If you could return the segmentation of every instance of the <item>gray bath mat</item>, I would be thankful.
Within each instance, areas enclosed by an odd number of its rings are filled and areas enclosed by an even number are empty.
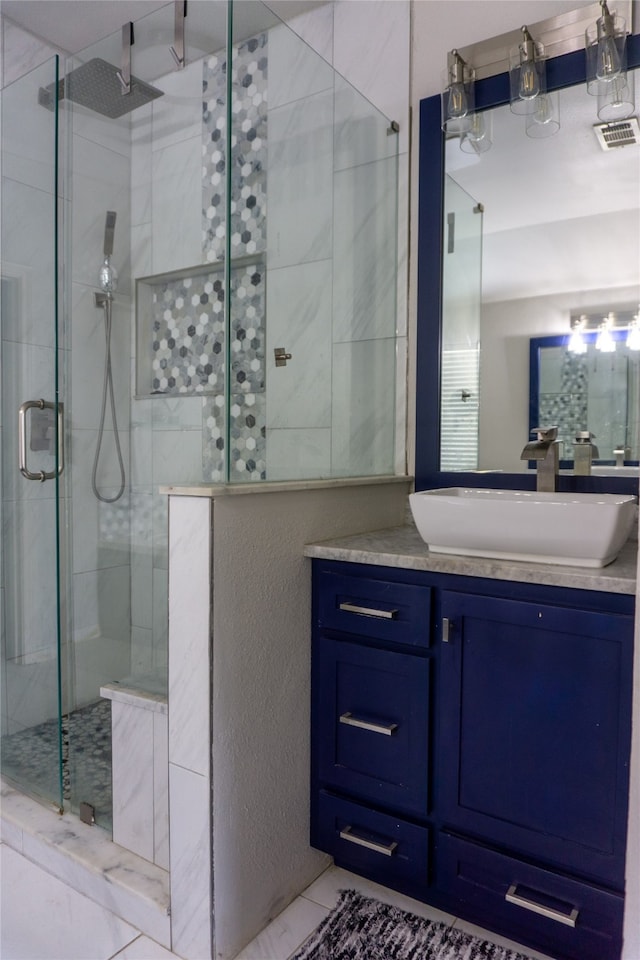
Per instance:
[[[360,894],[353,890],[344,890],[335,908],[294,956],[290,960],[530,960],[524,954],[501,947],[445,924],[427,920]]]

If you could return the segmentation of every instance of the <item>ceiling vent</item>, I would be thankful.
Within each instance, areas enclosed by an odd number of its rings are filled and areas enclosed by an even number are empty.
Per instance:
[[[640,128],[637,117],[632,117],[628,119],[606,123],[596,124],[594,128],[597,138],[603,150],[608,150],[627,145],[640,143]]]

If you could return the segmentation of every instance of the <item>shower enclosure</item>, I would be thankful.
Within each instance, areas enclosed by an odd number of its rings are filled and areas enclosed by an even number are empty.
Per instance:
[[[397,129],[262,3],[209,1],[188,5],[171,3],[77,55],[48,61],[4,89],[2,99],[2,395],[2,773],[27,792],[111,828],[110,705],[104,689],[116,682],[161,697],[167,688],[167,486],[393,475],[396,391]]]

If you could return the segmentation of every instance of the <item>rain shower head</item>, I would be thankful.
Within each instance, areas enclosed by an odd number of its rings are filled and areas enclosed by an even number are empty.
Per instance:
[[[72,71],[58,83],[58,100],[67,99],[79,104],[112,119],[118,118],[162,95],[162,91],[133,76],[130,79],[130,92],[124,93],[120,72],[114,65],[100,58],[94,58]],[[55,83],[40,89],[38,98],[40,104],[52,109],[54,95]]]

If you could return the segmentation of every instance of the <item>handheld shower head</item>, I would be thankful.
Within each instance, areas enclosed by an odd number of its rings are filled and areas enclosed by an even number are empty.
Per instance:
[[[105,223],[104,246],[104,256],[107,257],[112,255],[113,251],[113,247],[115,227],[116,217],[117,215],[115,211],[107,211]]]
[[[116,211],[107,211],[106,215],[104,241],[104,261],[99,270],[98,279],[99,286],[101,291],[112,298],[117,288],[117,273],[110,261],[113,250],[116,215]]]

